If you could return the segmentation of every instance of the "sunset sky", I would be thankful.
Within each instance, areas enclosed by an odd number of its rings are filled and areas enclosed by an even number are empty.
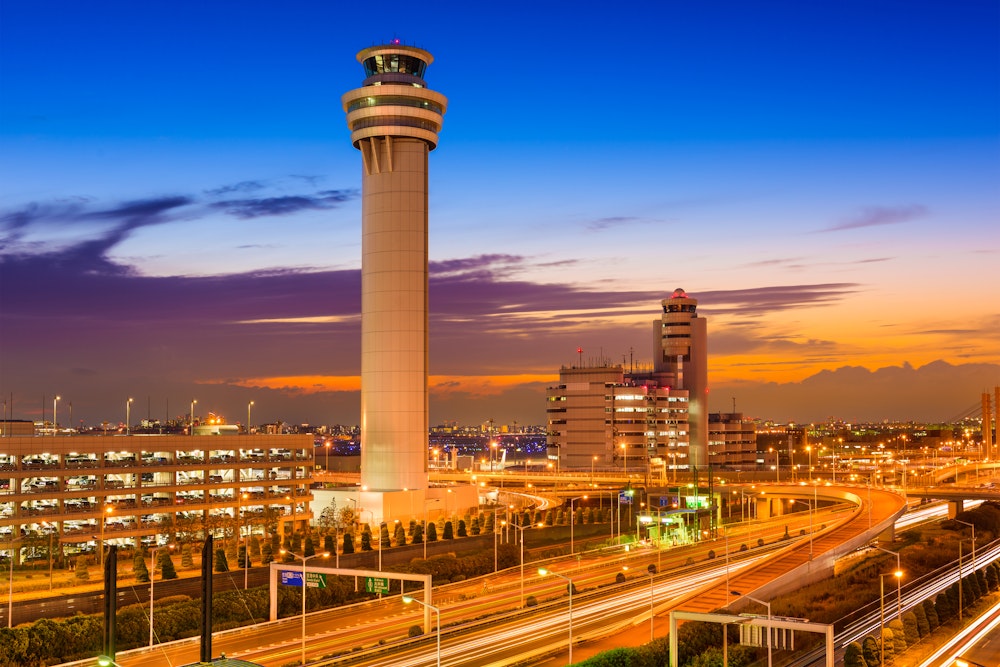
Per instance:
[[[640,3],[468,3],[378,4],[321,2],[10,2],[0,3],[0,393],[17,419],[37,419],[61,395],[60,422],[92,422],[124,420],[126,398],[135,397],[133,416],[184,416],[191,402],[241,423],[253,399],[255,422],[357,423],[360,343],[360,155],[351,145],[339,96],[363,82],[357,51],[396,38],[433,53],[427,85],[450,98],[439,145],[430,158],[431,421],[544,423],[544,388],[557,380],[559,366],[610,360],[649,363],[659,302],[679,286],[697,299],[709,329],[711,407],[781,420],[958,418],[1000,379],[1000,3],[960,1],[935,5],[877,1]]]

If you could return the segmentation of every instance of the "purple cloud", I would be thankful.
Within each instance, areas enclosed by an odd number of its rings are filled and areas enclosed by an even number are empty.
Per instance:
[[[863,209],[858,215],[839,224],[820,230],[824,232],[840,231],[908,222],[923,217],[927,214],[926,206],[914,204],[905,206],[889,207],[876,206]]]

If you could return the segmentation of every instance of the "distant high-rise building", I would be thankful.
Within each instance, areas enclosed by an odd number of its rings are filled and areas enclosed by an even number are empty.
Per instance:
[[[688,296],[683,289],[677,288],[670,297],[661,302],[663,311],[661,317],[653,322],[654,336],[654,374],[672,383],[673,388],[685,390],[689,393],[690,466],[699,467],[708,464],[708,393],[707,328],[706,319],[697,315],[697,300]]]
[[[364,49],[356,55],[365,72],[364,85],[343,95],[342,100],[353,145],[360,150],[362,159],[362,274],[361,465],[362,485],[373,491],[419,490],[427,488],[428,428],[428,155],[436,146],[447,103],[446,97],[425,87],[424,72],[433,59],[429,52],[396,42]]]
[[[583,468],[595,465],[635,466],[639,469],[688,470],[709,465],[707,394],[707,322],[696,314],[697,301],[678,288],[662,302],[663,314],[654,324],[653,368],[639,369],[602,363],[561,368],[559,385],[547,389],[548,441],[550,458],[557,458],[560,466]]]
[[[714,468],[726,468],[744,470],[749,470],[757,467],[756,425],[752,420],[745,420],[742,413],[710,413],[708,417],[708,462]]]

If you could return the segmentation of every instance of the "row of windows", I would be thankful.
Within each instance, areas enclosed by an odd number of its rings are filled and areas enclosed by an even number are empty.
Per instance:
[[[385,126],[410,127],[422,129],[436,133],[440,131],[440,124],[415,118],[402,116],[380,116],[370,118],[360,119],[354,122],[351,127],[352,132],[371,127]]]
[[[411,74],[423,78],[427,64],[422,60],[416,57],[403,54],[389,53],[375,55],[365,60],[363,66],[367,77],[388,72]]]
[[[419,108],[428,110],[439,114],[443,114],[442,108],[438,105],[426,100],[407,96],[393,95],[380,95],[378,96],[368,96],[357,99],[350,104],[347,109],[348,113],[364,108],[369,108],[381,106],[399,106]]]

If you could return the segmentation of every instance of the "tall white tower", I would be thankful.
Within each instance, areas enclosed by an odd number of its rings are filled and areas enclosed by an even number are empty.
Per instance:
[[[684,290],[677,288],[669,298],[661,300],[663,311],[660,319],[653,322],[654,332],[654,372],[671,375],[676,389],[689,391],[689,465],[699,467],[708,465],[708,411],[707,326],[705,318],[697,316],[697,300],[688,296]]]
[[[424,72],[433,59],[429,52],[396,42],[364,49],[356,55],[366,74],[362,87],[349,91],[342,98],[353,145],[362,152],[362,330],[361,391],[361,482],[373,492],[427,489],[428,422],[428,155],[436,146],[447,103],[446,97],[425,87]]]

